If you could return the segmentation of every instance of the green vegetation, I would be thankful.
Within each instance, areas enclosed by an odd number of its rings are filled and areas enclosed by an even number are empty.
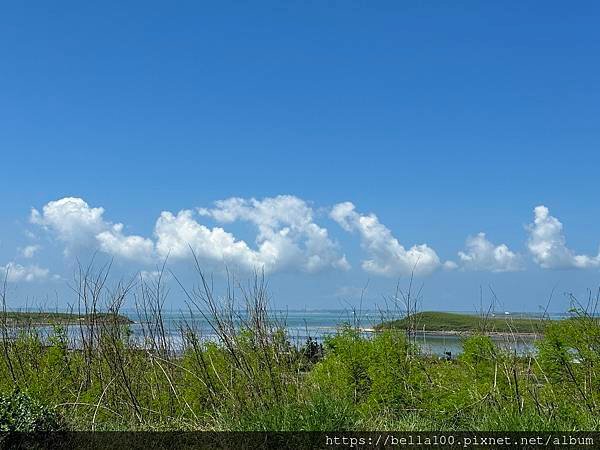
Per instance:
[[[109,290],[94,283],[79,283],[86,290],[80,294],[87,312],[94,317],[101,293],[109,292],[106,319],[76,324],[81,340],[76,348],[69,342],[67,326],[57,326],[47,342],[32,328],[10,330],[4,325],[0,361],[0,429],[145,430],[493,430],[600,430],[600,320],[581,309],[574,311],[574,319],[548,323],[535,355],[519,356],[499,348],[489,336],[477,333],[465,339],[461,357],[449,361],[426,356],[407,338],[405,330],[388,327],[366,339],[357,327],[345,326],[325,341],[323,346],[312,341],[299,348],[291,344],[282,321],[269,311],[264,283],[259,278],[247,288],[235,288],[245,312],[240,315],[231,288],[223,298],[214,296],[210,284],[200,272],[199,285],[187,293],[191,318],[180,325],[183,346],[175,347],[165,333],[161,310],[167,291],[159,282],[134,286],[136,303],[143,315],[144,342],[133,340],[128,326],[118,320],[119,307],[134,288],[122,285]],[[193,315],[206,316],[218,338],[206,341],[195,329]]]
[[[81,314],[58,312],[22,312],[9,311],[2,313],[2,320],[5,320],[7,326],[17,326],[21,327],[30,326],[43,326],[77,324],[83,322],[99,322],[107,320],[116,321],[122,324],[133,323],[130,319],[123,315],[119,315],[115,316],[104,313],[96,313],[92,318],[92,314]]]
[[[384,322],[375,328],[379,330],[391,328],[417,331],[436,332],[477,333],[522,333],[541,334],[551,320],[534,317],[514,317],[510,315],[503,315],[499,316],[485,315],[480,316],[467,314],[425,311],[416,313],[402,319]]]
[[[57,413],[33,398],[27,394],[16,389],[9,393],[5,394],[0,394],[0,432],[25,432],[48,431],[56,431],[61,429],[61,419]]]

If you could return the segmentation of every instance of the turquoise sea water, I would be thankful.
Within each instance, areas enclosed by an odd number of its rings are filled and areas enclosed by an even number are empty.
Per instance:
[[[382,321],[403,317],[402,312],[396,312],[372,310],[358,311],[335,309],[325,310],[279,310],[272,312],[272,318],[285,327],[291,340],[297,344],[303,344],[309,337],[321,342],[329,335],[334,334],[338,329],[346,324],[357,327],[363,330],[369,330]],[[442,356],[449,352],[453,355],[461,353],[463,337],[438,334],[417,335],[416,341],[425,353]],[[524,354],[534,351],[534,338],[529,336],[513,337],[506,337],[496,336],[492,338],[502,347],[513,350],[519,354]],[[172,312],[164,314],[164,321],[167,327],[167,331],[175,343],[180,342],[181,338],[181,326],[186,323],[190,323],[186,315],[180,312]],[[213,340],[216,336],[208,321],[201,318],[196,314],[193,323],[194,327],[204,339]],[[512,312],[511,317],[540,317],[535,313]],[[141,330],[140,318],[132,327],[134,334],[139,334]],[[565,314],[548,314],[549,318],[556,319],[564,318]],[[128,312],[131,319],[136,317],[135,312]],[[373,334],[365,331],[365,337]],[[500,315],[506,315],[503,311]]]
[[[275,310],[270,313],[270,318],[286,329],[291,341],[301,346],[309,337],[320,342],[346,324],[361,329],[366,337],[373,336],[369,330],[382,321],[395,319],[404,316],[401,311],[392,312],[388,311],[367,310],[357,311],[337,309],[325,309],[321,310]],[[216,341],[217,336],[209,321],[202,317],[201,313],[195,312],[192,320],[189,313],[178,311],[164,311],[162,315],[166,336],[176,350],[183,345],[182,328],[192,327],[203,340]],[[453,357],[461,352],[464,337],[440,334],[421,334],[415,338],[424,353],[443,356],[450,352]],[[496,336],[492,338],[501,346],[522,355],[535,351],[535,338],[531,336]],[[133,310],[121,311],[135,321],[131,326],[132,338],[141,344],[149,338],[143,331],[148,328],[146,319]],[[77,347],[80,336],[79,326],[69,326],[68,332],[72,347]],[[540,317],[535,313],[511,312],[511,317]],[[553,319],[563,319],[567,314],[546,314]],[[40,327],[43,336],[51,331],[49,327]],[[497,315],[506,315],[502,312]]]

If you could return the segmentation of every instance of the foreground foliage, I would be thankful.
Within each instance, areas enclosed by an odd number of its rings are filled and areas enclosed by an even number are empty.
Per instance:
[[[0,395],[0,432],[25,432],[48,431],[59,431],[62,427],[60,416],[53,410],[42,404],[27,394],[16,389],[9,393]]]
[[[548,323],[535,356],[519,356],[501,349],[484,333],[466,338],[459,359],[446,360],[425,356],[402,329],[386,329],[367,339],[356,327],[346,326],[325,341],[323,347],[311,340],[301,348],[291,344],[280,320],[269,314],[265,284],[259,278],[249,287],[241,289],[243,312],[230,294],[217,300],[201,272],[199,285],[188,293],[191,319],[180,324],[181,346],[176,347],[165,331],[162,309],[166,293],[161,281],[124,285],[108,290],[102,285],[103,275],[82,281],[79,296],[85,314],[93,314],[102,300],[116,320],[87,321],[77,326],[78,344],[74,347],[66,328],[55,326],[48,341],[34,328],[10,330],[4,325],[0,363],[0,430],[74,429],[79,430],[408,430],[600,430],[600,327],[597,318],[580,309],[573,311],[573,319]],[[144,341],[135,340],[128,327],[119,318],[119,307],[133,291],[143,320]],[[215,342],[204,339],[194,326],[194,314],[208,318],[218,338]]]

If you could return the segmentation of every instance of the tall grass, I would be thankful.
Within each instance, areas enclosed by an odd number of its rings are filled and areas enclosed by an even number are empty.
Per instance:
[[[8,300],[6,282],[1,292],[0,429],[56,426],[77,430],[378,430],[559,430],[599,429],[600,375],[600,326],[596,312],[598,296],[591,296],[584,306],[573,300],[572,318],[547,325],[536,354],[522,356],[500,348],[483,332],[466,339],[458,359],[444,360],[422,354],[414,337],[418,324],[409,322],[406,330],[386,329],[367,339],[361,331],[357,319],[320,344],[312,340],[301,346],[287,335],[285,317],[276,315],[270,305],[267,282],[259,272],[249,282],[241,283],[229,274],[224,292],[217,294],[212,281],[195,261],[196,284],[188,287],[171,274],[169,284],[164,266],[155,279],[141,277],[109,284],[109,266],[79,268],[73,287],[75,302],[70,309],[89,319],[54,327],[47,336],[36,326],[17,326],[7,321]],[[170,288],[180,288],[187,298],[187,312],[176,328],[181,338],[175,342],[164,315]],[[142,338],[135,338],[121,317],[124,304],[135,304]],[[407,294],[398,290],[392,300],[415,313],[421,296],[412,294],[410,285]],[[21,403],[35,409],[26,421],[14,415]],[[197,318],[209,322],[212,336],[203,336]]]

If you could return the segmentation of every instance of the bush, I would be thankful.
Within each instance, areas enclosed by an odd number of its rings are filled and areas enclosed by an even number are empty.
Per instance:
[[[489,336],[481,335],[473,335],[464,340],[463,345],[463,351],[459,358],[461,361],[474,366],[478,366],[482,364],[489,364],[495,360],[497,356],[497,349],[491,338]]]
[[[314,368],[311,373],[311,380],[322,390],[352,403],[365,405],[363,409],[377,410],[385,406],[389,407],[393,410],[401,410],[414,407],[420,400],[425,374],[416,361],[416,351],[406,339],[403,331],[395,330],[386,330],[369,339],[362,337],[356,330],[346,328],[326,340],[326,355]]]
[[[11,393],[7,395],[0,395],[0,431],[28,432],[49,431],[56,431],[61,429],[61,421],[58,414],[27,394],[16,389]]]
[[[600,383],[600,374],[597,368],[600,366],[600,319],[574,310],[574,317],[555,323],[547,327],[546,336],[538,343],[540,365],[553,387],[555,392],[561,392],[565,398],[575,398],[593,414],[597,413],[600,396],[597,387]]]

